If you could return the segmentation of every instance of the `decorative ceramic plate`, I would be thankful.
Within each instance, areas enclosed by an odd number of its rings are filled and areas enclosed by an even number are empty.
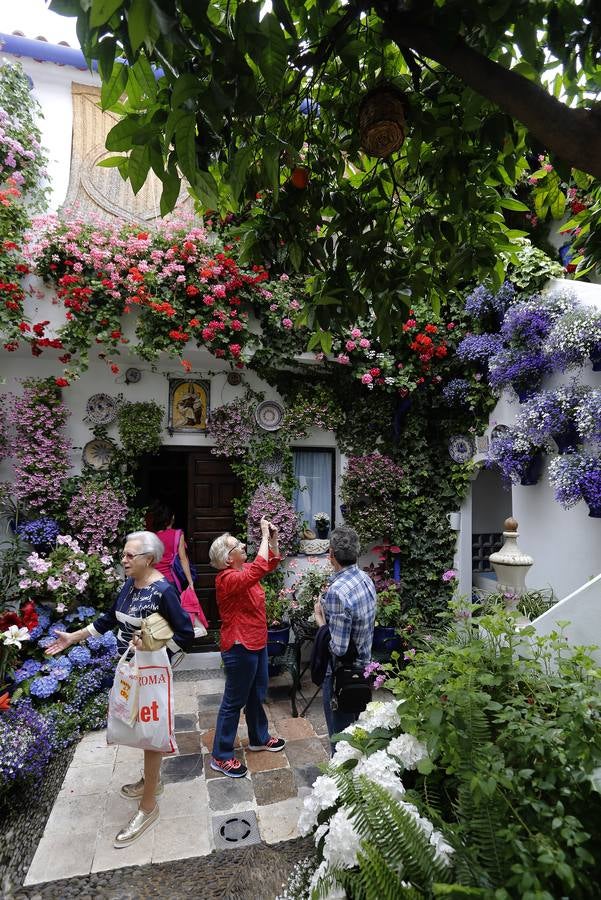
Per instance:
[[[142,374],[140,369],[133,367],[131,367],[126,370],[125,375],[125,380],[127,384],[136,384],[141,380]]]
[[[448,445],[449,454],[455,463],[464,463],[469,461],[473,456],[475,449],[474,443],[471,437],[466,435],[455,435],[450,438]]]
[[[263,460],[260,465],[264,473],[269,476],[275,476],[281,473],[283,466],[283,454],[274,454],[274,455]]]
[[[491,441],[505,436],[510,432],[510,428],[506,425],[502,424],[494,425],[490,435]]]
[[[284,415],[284,408],[278,403],[274,401],[268,400],[260,403],[255,410],[255,418],[258,424],[263,430],[272,431],[276,431],[281,427]]]
[[[310,556],[315,556],[323,554],[329,550],[330,543],[328,539],[314,539],[310,540],[301,540],[300,543],[299,553]]]
[[[93,469],[98,470],[102,470],[107,468],[114,452],[114,445],[109,441],[101,438],[97,438],[90,441],[84,446],[82,456],[84,463]]]
[[[102,393],[98,393],[89,398],[86,405],[86,415],[89,421],[95,425],[107,425],[111,423],[115,420],[117,413],[117,403],[113,398],[106,394]]]

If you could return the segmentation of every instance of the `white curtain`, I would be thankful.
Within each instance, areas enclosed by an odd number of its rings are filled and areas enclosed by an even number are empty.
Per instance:
[[[333,526],[332,492],[332,456],[331,452],[296,450],[294,454],[294,473],[300,489],[295,490],[293,501],[295,508],[311,529],[315,529],[314,515],[319,512],[325,512],[330,516]]]

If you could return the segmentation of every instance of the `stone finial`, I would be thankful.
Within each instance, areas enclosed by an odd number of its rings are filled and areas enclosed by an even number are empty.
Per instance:
[[[518,523],[512,516],[505,520],[503,533],[504,541],[503,545],[497,552],[490,554],[489,560],[496,572],[499,589],[518,597],[526,591],[525,580],[528,571],[534,562],[532,557],[522,552],[517,544],[518,532]]]

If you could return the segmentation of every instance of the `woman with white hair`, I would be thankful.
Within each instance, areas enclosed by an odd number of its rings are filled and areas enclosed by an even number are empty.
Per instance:
[[[284,750],[285,739],[270,736],[263,703],[266,696],[268,684],[267,627],[264,590],[260,583],[261,579],[276,568],[280,561],[277,528],[264,517],[260,519],[261,541],[253,563],[246,562],[245,545],[227,532],[214,540],[209,551],[210,565],[219,570],[215,580],[216,597],[221,619],[221,637],[220,646],[226,680],[224,693],[218,714],[210,764],[212,769],[232,778],[244,777],[248,770],[234,755],[234,747],[241,711],[244,707],[249,741],[247,750],[277,752]]]
[[[139,531],[127,535],[122,557],[126,580],[113,606],[87,627],[74,632],[55,631],[56,639],[45,652],[54,655],[91,636],[100,636],[117,627],[117,644],[121,654],[131,644],[141,650],[140,630],[142,619],[159,612],[167,621],[174,632],[173,638],[167,645],[168,653],[187,648],[195,638],[190,618],[183,610],[176,589],[154,566],[163,557],[164,545],[153,532]],[[121,795],[127,799],[139,801],[139,809],[130,821],[115,837],[114,846],[119,848],[128,846],[155,824],[159,817],[159,809],[155,798],[164,791],[160,778],[162,752],[144,750],[144,775],[138,782],[121,786]]]

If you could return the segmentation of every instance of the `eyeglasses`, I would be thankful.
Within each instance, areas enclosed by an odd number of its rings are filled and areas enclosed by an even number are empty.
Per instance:
[[[236,544],[229,549],[228,554],[228,555],[235,550],[243,551],[246,545],[244,543],[237,541]]]
[[[134,554],[125,552],[122,553],[121,558],[124,558],[128,560],[132,560],[137,557],[139,556],[146,555],[148,554],[147,550],[146,552],[142,552]]]

